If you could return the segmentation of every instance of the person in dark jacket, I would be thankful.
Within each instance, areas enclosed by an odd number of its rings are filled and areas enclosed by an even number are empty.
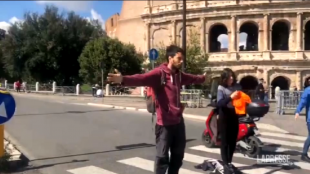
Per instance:
[[[259,83],[257,87],[256,88],[256,93],[255,91],[256,94],[260,100],[264,101],[265,95],[265,89],[263,84],[264,80],[265,79],[260,78],[262,79],[259,79]]]
[[[218,88],[217,97],[217,106],[219,110],[219,120],[218,124],[219,133],[221,137],[221,145],[220,149],[221,151],[221,155],[224,167],[224,174],[228,174],[241,173],[237,168],[232,165],[232,160],[234,152],[236,147],[237,139],[239,128],[239,116],[235,112],[235,110],[231,102],[234,99],[238,97],[238,90],[240,90],[240,86],[236,84],[236,77],[233,71],[229,68],[225,68],[221,75],[221,83]]]
[[[205,82],[205,75],[193,75],[182,72],[180,70],[182,66],[184,54],[183,50],[180,47],[173,45],[167,47],[166,52],[166,56],[168,63],[161,64],[160,66],[144,74],[139,74],[128,76],[123,76],[119,73],[113,74],[109,74],[107,79],[109,82],[120,83],[126,86],[147,86],[152,88],[156,94],[156,108],[157,120],[155,128],[156,146],[157,153],[156,154],[155,167],[154,174],[165,174],[168,169],[168,174],[178,174],[183,160],[186,142],[185,127],[183,116],[183,112],[184,108],[180,101],[180,91],[182,85],[201,84]],[[161,80],[163,71],[166,76],[166,84],[162,87]],[[169,160],[169,148],[171,155]]]

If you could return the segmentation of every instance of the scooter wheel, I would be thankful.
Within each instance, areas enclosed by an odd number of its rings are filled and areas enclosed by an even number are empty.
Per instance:
[[[251,158],[256,158],[260,156],[262,151],[262,147],[260,146],[260,142],[257,137],[253,136],[249,136],[251,137],[248,137],[248,144],[250,147],[250,149],[246,151],[247,156]]]
[[[203,132],[202,135],[202,141],[205,146],[209,148],[211,148],[215,147],[215,143],[213,142],[212,141],[211,136],[207,133]]]

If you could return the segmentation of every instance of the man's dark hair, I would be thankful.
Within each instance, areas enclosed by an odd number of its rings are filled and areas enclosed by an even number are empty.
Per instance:
[[[233,82],[232,85],[235,85],[236,83],[237,82],[235,73],[230,69],[229,68],[225,68],[221,74],[220,79],[221,79],[220,84],[221,86],[226,87],[227,87],[227,83],[229,79],[232,75],[233,78]]]
[[[166,58],[167,62],[169,61],[169,57],[174,57],[179,51],[183,56],[184,54],[184,53],[183,49],[178,46],[174,45],[169,45],[171,46],[167,46],[166,51]]]

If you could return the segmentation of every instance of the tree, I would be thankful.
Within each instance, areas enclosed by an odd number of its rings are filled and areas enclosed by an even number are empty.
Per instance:
[[[208,62],[208,58],[207,54],[205,54],[201,48],[199,35],[197,31],[192,29],[190,29],[186,32],[188,33],[187,39],[186,52],[186,67],[185,72],[193,74],[203,74],[204,72],[204,68],[207,66]],[[156,46],[159,52],[159,56],[156,62],[155,61],[155,66],[157,66],[161,64],[162,63],[167,62],[165,55],[166,47],[163,43],[162,41],[158,46]],[[151,69],[151,65],[152,64],[148,63],[147,68]],[[193,87],[197,87],[197,85],[195,86],[191,86]],[[209,78],[206,82],[208,83]]]
[[[49,82],[56,81],[58,85],[74,85],[80,82],[79,69],[80,69],[78,59],[84,47],[89,40],[105,36],[105,32],[101,28],[98,21],[89,21],[77,15],[73,11],[66,14],[59,12],[58,8],[51,6],[47,6],[44,13],[40,15],[36,13],[32,13],[28,12],[24,14],[24,19],[22,23],[17,23],[10,27],[9,31],[2,43],[5,70],[14,78],[20,78],[29,82],[33,82],[37,81],[42,82]]]
[[[5,37],[6,31],[2,29],[0,29],[0,40],[4,39]]]
[[[119,40],[106,37],[103,38],[100,38],[89,41],[83,50],[82,54],[79,58],[80,68],[81,66],[80,72],[80,76],[84,81],[86,83],[92,84],[96,83],[101,82],[101,64],[103,61],[104,67],[104,79],[109,72],[113,72],[114,69],[118,69],[122,74],[127,75],[133,74],[141,72],[142,56],[135,51],[135,47],[133,45],[121,43]]]

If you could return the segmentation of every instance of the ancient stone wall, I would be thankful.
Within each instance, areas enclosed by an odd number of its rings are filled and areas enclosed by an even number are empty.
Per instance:
[[[116,37],[116,33],[118,25],[119,15],[117,12],[116,14],[115,14],[106,20],[105,24],[105,28],[106,32],[109,37],[114,38]]]
[[[304,80],[310,76],[310,72],[307,70],[310,64],[307,60],[310,59],[310,13],[307,12],[307,7],[310,6],[310,2],[304,1],[244,1],[187,1],[187,29],[195,29],[199,34],[202,49],[209,55],[210,67],[215,78],[224,67],[231,67],[237,74],[239,80],[247,76],[252,76],[256,78],[264,78],[269,85],[276,84],[275,79],[286,79],[288,84],[288,89],[296,86],[301,89]],[[121,41],[134,44],[138,51],[145,52],[151,48],[156,47],[161,44],[167,45],[171,43],[177,44],[181,46],[182,34],[182,1],[149,1],[123,1],[123,7],[119,18],[116,35]],[[226,35],[227,41],[227,48],[222,48],[223,43],[218,43],[220,35]],[[240,45],[241,37],[240,33],[246,33],[247,37],[245,45]]]

